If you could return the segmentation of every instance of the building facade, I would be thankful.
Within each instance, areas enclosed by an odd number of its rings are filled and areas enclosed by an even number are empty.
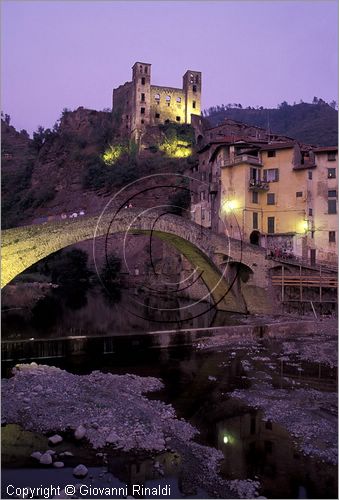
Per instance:
[[[113,90],[113,115],[119,126],[120,132],[124,135],[128,135],[138,140],[146,126],[162,124],[170,122],[185,124],[191,124],[191,115],[201,115],[201,72],[189,70],[184,74],[182,88],[151,85],[151,64],[136,61],[132,69],[132,81],[124,84]]]
[[[337,148],[313,148],[301,146],[295,141],[269,141],[262,139],[246,140],[242,137],[233,135],[213,140],[199,150],[199,165],[191,175],[196,179],[192,182],[191,215],[193,220],[199,224],[234,238],[265,247],[270,254],[278,256],[295,256],[311,261],[336,262],[337,220],[337,190],[336,186],[337,164]]]

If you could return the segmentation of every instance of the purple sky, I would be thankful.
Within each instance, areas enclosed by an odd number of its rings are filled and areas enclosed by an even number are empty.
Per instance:
[[[111,106],[111,89],[131,79],[131,67],[136,60],[152,63],[152,80],[155,85],[181,86],[185,69],[201,70],[203,75],[203,108],[228,102],[274,107],[284,100],[292,103],[301,99],[309,103],[315,95],[329,101],[337,98],[337,2],[333,1],[228,1],[174,1],[170,2],[116,1],[42,1],[38,2],[5,0],[2,5],[2,110],[11,115],[11,124],[20,129],[24,128],[31,133],[39,125],[50,128],[59,117],[63,108],[74,109],[81,106],[100,110]]]

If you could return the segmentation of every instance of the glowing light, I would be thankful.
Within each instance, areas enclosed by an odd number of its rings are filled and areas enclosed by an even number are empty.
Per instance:
[[[238,204],[236,200],[226,200],[222,205],[222,211],[226,213],[229,213],[233,211],[237,208],[238,208]]]
[[[299,231],[303,233],[306,233],[308,230],[309,229],[308,220],[303,220],[299,225]]]
[[[172,158],[186,158],[192,155],[192,149],[188,141],[179,140],[176,138],[171,139],[166,139],[158,148],[168,156]]]
[[[121,157],[123,153],[127,152],[127,148],[124,146],[120,144],[116,145],[111,145],[107,148],[102,157],[103,160],[106,165],[110,166],[115,164],[117,160]]]
[[[223,442],[224,444],[228,444],[229,442],[229,437],[226,435],[224,435],[223,438]]]

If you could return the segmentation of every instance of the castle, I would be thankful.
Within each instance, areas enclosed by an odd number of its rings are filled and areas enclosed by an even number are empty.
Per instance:
[[[151,85],[151,64],[140,62],[136,62],[132,68],[132,81],[124,84],[113,90],[113,115],[119,124],[120,133],[124,135],[128,135],[138,140],[147,125],[156,125],[171,122],[182,123],[187,124],[191,123],[191,115],[201,115],[201,72],[187,70],[183,77],[183,88],[166,87]]]

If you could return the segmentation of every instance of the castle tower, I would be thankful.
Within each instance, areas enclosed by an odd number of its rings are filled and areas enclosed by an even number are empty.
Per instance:
[[[138,140],[142,131],[150,122],[151,87],[151,64],[140,62],[136,62],[132,68],[132,80],[133,94],[132,115],[131,132],[135,139]]]
[[[189,70],[183,75],[183,88],[185,95],[185,122],[189,124],[191,123],[191,114],[200,115],[201,113],[201,72]]]

